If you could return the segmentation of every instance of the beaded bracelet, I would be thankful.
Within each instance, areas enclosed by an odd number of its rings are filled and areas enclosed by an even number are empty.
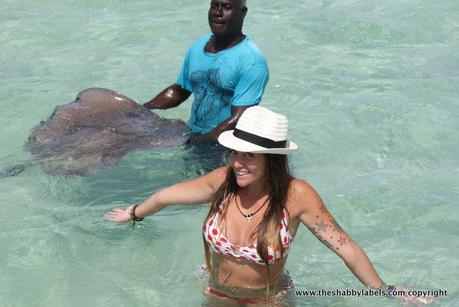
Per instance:
[[[135,226],[135,222],[139,222],[144,220],[144,218],[136,216],[135,212],[136,208],[141,204],[136,204],[136,206],[135,204],[131,210],[130,215],[130,216],[133,223],[133,227]]]

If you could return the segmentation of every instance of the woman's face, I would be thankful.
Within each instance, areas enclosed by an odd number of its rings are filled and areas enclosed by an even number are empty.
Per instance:
[[[239,152],[231,150],[229,154],[229,164],[232,168],[236,177],[237,183],[242,188],[246,187],[250,185],[264,185],[265,181],[266,169],[266,159],[264,154],[258,154],[243,152]]]

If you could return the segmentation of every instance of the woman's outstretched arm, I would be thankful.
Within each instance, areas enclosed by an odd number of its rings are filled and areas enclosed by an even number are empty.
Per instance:
[[[339,225],[331,214],[326,208],[316,191],[309,185],[303,181],[295,180],[295,185],[293,189],[294,217],[298,218],[321,242],[343,259],[346,265],[352,272],[365,286],[385,291],[386,295],[394,298],[404,303],[429,304],[436,301],[435,297],[431,296],[421,297],[410,295],[407,287],[388,287],[380,277],[366,254],[362,249]]]
[[[140,204],[135,209],[135,216],[138,218],[142,218],[155,213],[170,205],[179,204],[188,205],[197,204],[201,204],[209,202],[217,190],[223,183],[225,179],[227,169],[226,167],[222,167],[211,172],[203,176],[187,181],[170,186],[154,194]],[[131,206],[125,209],[114,209],[106,214],[105,217],[111,221],[120,222],[126,222],[132,220],[132,215],[131,214],[134,206]]]
[[[325,206],[317,192],[309,185],[303,181],[297,180],[294,189],[295,205],[297,218],[325,245],[343,259],[346,265],[359,280],[367,287],[376,288],[385,290],[387,286],[379,276],[365,252],[360,247],[340,226]]]

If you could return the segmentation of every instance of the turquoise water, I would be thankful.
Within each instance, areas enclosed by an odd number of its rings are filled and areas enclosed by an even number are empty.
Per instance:
[[[271,73],[263,105],[288,115],[292,129],[290,136],[301,148],[292,157],[294,173],[314,185],[338,221],[366,251],[384,280],[390,283],[406,283],[417,289],[447,289],[449,294],[438,303],[443,306],[459,306],[457,279],[459,263],[459,175],[459,18],[458,1],[386,0],[296,1],[250,0],[245,30],[268,57]],[[200,288],[206,283],[197,273],[203,258],[200,224],[207,210],[204,205],[192,208],[172,207],[150,218],[134,229],[127,225],[116,225],[103,220],[102,214],[112,208],[139,201],[168,184],[193,176],[185,167],[183,147],[153,152],[141,152],[129,155],[116,168],[91,177],[50,177],[35,165],[16,177],[0,178],[0,306],[200,306],[203,300]],[[208,1],[183,0],[127,1],[61,1],[3,0],[0,6],[0,106],[0,168],[29,159],[22,146],[34,126],[49,116],[57,105],[70,102],[80,90],[95,86],[114,89],[140,102],[148,100],[160,90],[175,81],[186,49],[194,39],[208,32],[206,17]],[[337,257],[324,247],[305,229],[298,233],[287,266],[298,289],[360,289],[360,284]],[[312,298],[296,297],[297,306],[397,306],[393,301],[381,298],[332,297]],[[190,102],[175,109],[159,112],[162,116],[187,119]]]

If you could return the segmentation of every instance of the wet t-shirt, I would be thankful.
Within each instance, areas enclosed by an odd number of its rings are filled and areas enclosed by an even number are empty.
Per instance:
[[[191,132],[195,134],[203,134],[209,132],[227,119],[231,117],[231,106],[249,106],[259,104],[269,77],[268,67],[265,57],[254,43],[247,37],[234,47],[215,53],[204,52],[204,47],[212,35],[207,35],[197,40],[188,51],[185,57],[181,72],[176,83],[188,91],[193,92],[194,96],[189,124]]]

